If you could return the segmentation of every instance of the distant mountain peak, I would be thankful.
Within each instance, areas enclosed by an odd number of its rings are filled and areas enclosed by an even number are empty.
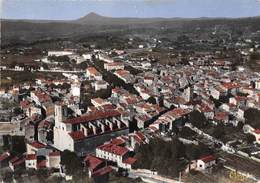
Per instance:
[[[98,17],[102,17],[102,16],[94,12],[91,12],[84,17],[92,17],[90,18],[94,17],[92,18]]]
[[[91,12],[89,13],[85,16],[80,18],[79,20],[84,21],[94,21],[99,20],[104,18],[104,17],[94,12]]]

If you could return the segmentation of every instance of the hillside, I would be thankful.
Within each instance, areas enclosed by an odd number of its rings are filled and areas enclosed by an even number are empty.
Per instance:
[[[233,31],[245,31],[243,30],[252,31],[260,30],[260,17],[246,18],[235,19],[217,18],[212,19],[210,18],[190,19],[174,18],[114,18],[101,16],[95,13],[91,13],[76,20],[66,21],[44,20],[9,20],[5,19],[1,20],[2,46],[9,45],[31,43],[37,41],[64,38],[81,38],[90,34],[109,33],[117,32],[132,33],[145,33],[149,35],[154,33],[158,35],[175,32],[192,31],[199,28],[201,32],[212,30],[215,26],[222,27],[225,29]]]

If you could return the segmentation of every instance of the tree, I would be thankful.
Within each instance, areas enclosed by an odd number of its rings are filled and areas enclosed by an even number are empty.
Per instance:
[[[189,160],[194,160],[199,158],[200,154],[200,152],[198,146],[194,145],[187,145],[186,150],[186,155]]]
[[[192,42],[189,37],[185,35],[182,35],[177,37],[177,42],[185,44],[191,43]]]
[[[198,111],[195,110],[191,112],[190,115],[190,123],[194,126],[198,128],[204,128],[206,127],[208,123],[206,118],[203,113],[201,113]]]
[[[21,154],[25,152],[26,152],[25,140],[23,136],[12,136],[10,137],[11,141],[11,151],[15,153],[16,154]]]
[[[179,133],[180,136],[185,138],[186,137],[190,137],[196,134],[195,132],[188,127],[186,126],[184,126]]]
[[[61,165],[63,165],[65,166],[66,174],[74,176],[77,175],[77,174],[82,172],[83,168],[82,163],[81,165],[81,161],[76,154],[77,153],[72,152],[68,150],[66,150],[62,152],[61,157]]]
[[[242,130],[242,129],[244,125],[244,123],[240,121],[239,121],[237,125],[237,128],[241,130]]]
[[[214,129],[212,135],[214,137],[218,139],[219,139],[225,135],[224,125],[219,125],[215,128]]]
[[[71,85],[67,83],[63,83],[60,87],[62,89],[70,89],[71,87]]]
[[[137,153],[136,157],[138,160],[136,164],[134,164],[134,168],[142,168],[154,170],[159,172],[159,174],[166,175],[174,177],[178,176],[179,171],[180,171],[185,167],[185,163],[184,162],[180,160],[180,158],[185,156],[185,147],[177,138],[173,138],[171,141],[167,141],[167,142],[161,139],[157,138],[156,139],[152,139],[149,143],[150,144],[143,144],[139,149]]]
[[[22,109],[18,107],[15,107],[13,110],[13,114],[16,116],[23,113]]]
[[[151,98],[150,96],[147,100],[147,102],[152,104],[156,104],[156,99],[155,98],[151,96]]]
[[[246,135],[247,139],[246,137],[248,144],[251,144],[256,141],[256,137],[255,136],[251,134],[248,134]]]
[[[260,130],[260,110],[254,109],[255,108],[250,108],[246,110],[244,114],[245,119],[245,123],[250,125],[255,128],[259,128]]]

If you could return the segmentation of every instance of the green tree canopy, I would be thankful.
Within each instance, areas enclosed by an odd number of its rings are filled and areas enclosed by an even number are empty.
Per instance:
[[[195,110],[191,112],[190,115],[190,123],[194,126],[198,128],[204,128],[206,127],[208,123],[206,118],[203,113],[201,113],[198,111]]]
[[[66,174],[75,176],[76,175],[80,172],[82,172],[83,168],[83,166],[82,166],[80,158],[76,155],[77,154],[68,150],[66,150],[62,152],[61,157],[61,164],[64,165],[66,170]]]
[[[254,109],[255,108],[250,108],[246,110],[244,114],[245,119],[245,123],[251,125],[252,127],[260,129],[260,110]]]
[[[135,163],[135,168],[142,168],[154,170],[159,172],[159,174],[166,175],[168,175],[174,177],[178,175],[179,171],[185,167],[185,162],[180,160],[181,157],[185,156],[185,147],[179,140],[175,138],[170,141],[165,141],[161,139],[157,138],[156,139],[152,139],[149,144],[145,144],[141,146],[136,156],[138,160],[136,164]]]

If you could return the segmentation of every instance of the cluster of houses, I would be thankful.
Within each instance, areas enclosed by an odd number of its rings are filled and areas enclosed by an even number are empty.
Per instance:
[[[104,89],[107,89],[108,85],[108,83],[107,82],[103,80],[102,75],[101,73],[97,71],[95,67],[88,67],[86,70],[86,75],[88,80],[92,81],[92,86],[95,90],[96,91]]]
[[[24,122],[24,134],[26,142],[26,152],[19,155],[13,156],[7,151],[0,155],[0,162],[2,167],[6,163],[13,171],[18,167],[37,170],[43,168],[60,169],[61,151],[69,150],[84,158],[84,163],[88,168],[89,176],[99,176],[104,175],[112,171],[112,166],[128,170],[133,169],[133,165],[137,160],[133,155],[142,144],[149,143],[150,138],[161,137],[173,130],[174,126],[182,127],[189,119],[189,114],[194,110],[198,111],[215,124],[231,124],[236,127],[239,122],[245,123],[245,111],[249,108],[259,109],[260,103],[260,76],[246,69],[234,71],[230,71],[230,62],[219,60],[211,62],[205,59],[190,59],[189,65],[173,66],[164,65],[157,63],[152,67],[150,62],[138,68],[143,70],[135,76],[126,70],[124,61],[115,61],[104,53],[98,53],[97,58],[104,62],[104,69],[112,73],[127,84],[131,84],[138,94],[134,94],[123,87],[113,87],[110,97],[105,99],[99,98],[91,98],[91,105],[85,111],[80,108],[81,82],[88,79],[95,91],[106,89],[110,84],[105,81],[101,72],[94,67],[87,67],[83,77],[73,74],[63,73],[64,79],[49,80],[44,78],[37,78],[34,86],[24,84],[1,93],[1,95],[7,95],[18,96],[20,92],[25,89],[30,90],[29,94],[20,96],[20,107],[27,118],[15,120]],[[216,165],[216,158],[212,155],[208,155],[197,160],[193,166],[199,170],[204,170]],[[82,60],[91,60],[92,55],[83,53],[82,58],[75,58],[75,51],[65,50],[48,52],[48,56],[67,56],[72,57],[78,61]],[[256,143],[260,144],[260,130],[249,126],[247,131],[256,137]],[[30,132],[30,136],[25,135],[30,128],[37,129]],[[130,129],[135,125],[135,130]],[[220,103],[218,107],[216,101]],[[37,136],[37,140],[33,137]]]
[[[26,145],[26,152],[22,154],[16,155],[12,155],[9,151],[5,151],[0,157],[0,162],[1,168],[8,166],[13,171],[18,170],[16,169],[23,168],[36,170],[43,169],[53,169],[60,170],[61,153],[52,147],[45,144],[43,144],[37,141],[32,141],[34,142],[28,143]]]

